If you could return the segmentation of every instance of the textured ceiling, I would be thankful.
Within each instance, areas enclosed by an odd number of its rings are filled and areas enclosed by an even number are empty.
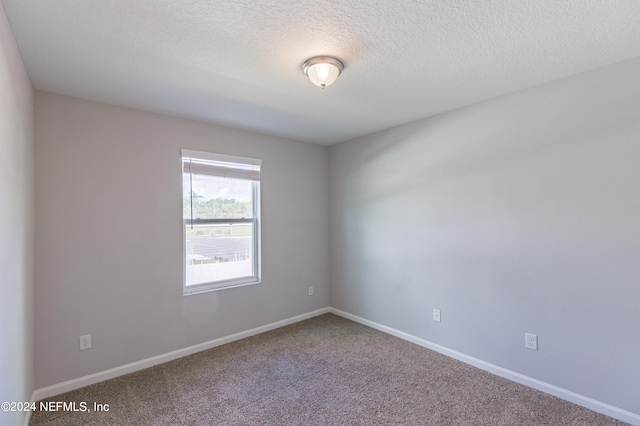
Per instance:
[[[242,128],[304,141],[328,145],[612,63],[640,56],[640,1],[631,0],[208,0],[2,0],[34,87],[41,90]],[[334,55],[345,62],[346,68],[335,84],[323,91],[309,82],[300,69],[302,62],[314,55]]]

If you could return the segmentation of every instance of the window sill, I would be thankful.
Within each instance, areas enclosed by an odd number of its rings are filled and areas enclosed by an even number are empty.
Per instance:
[[[183,296],[187,296],[204,293],[215,291],[225,290],[233,288],[248,286],[258,284],[262,281],[258,280],[253,280],[248,282],[224,283],[215,284],[210,286],[206,284],[200,285],[196,285],[187,287],[183,287]]]

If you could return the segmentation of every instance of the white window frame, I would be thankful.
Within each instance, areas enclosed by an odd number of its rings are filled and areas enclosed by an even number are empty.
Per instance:
[[[181,154],[181,180],[184,173],[189,173],[248,180],[252,181],[252,190],[253,206],[252,218],[212,219],[188,219],[183,216],[182,230],[183,234],[183,295],[187,295],[261,283],[261,279],[260,208],[260,168],[263,160],[258,159],[182,149]],[[186,229],[188,225],[244,223],[253,223],[252,243],[253,247],[253,274],[249,276],[220,280],[199,284],[187,285],[187,241]],[[192,163],[189,159],[196,161],[203,160],[214,163],[204,164]]]

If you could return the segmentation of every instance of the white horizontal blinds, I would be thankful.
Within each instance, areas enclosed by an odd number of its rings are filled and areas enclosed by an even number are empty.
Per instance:
[[[235,168],[233,164],[228,165],[230,166],[200,162],[199,160],[186,158],[184,164],[184,172],[186,173],[206,175],[230,178],[251,180],[256,181],[260,181],[260,170],[250,170]]]
[[[182,150],[183,166],[183,172],[185,173],[206,175],[256,181],[260,181],[260,168],[262,160],[252,158],[217,154],[186,150]]]

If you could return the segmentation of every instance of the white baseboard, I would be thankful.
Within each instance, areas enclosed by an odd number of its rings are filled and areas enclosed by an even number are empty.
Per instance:
[[[36,401],[137,371],[205,350],[269,331],[327,313],[332,313],[424,347],[499,376],[571,402],[597,412],[634,425],[640,426],[640,414],[630,412],[556,386],[492,364],[417,337],[334,308],[327,307],[249,330],[135,362],[101,372],[38,389],[33,392],[32,401]],[[30,412],[25,421],[25,426],[29,424]]]
[[[279,328],[330,312],[328,307],[279,321],[252,329],[192,346],[156,356],[75,379],[38,389],[33,392],[32,401],[36,401],[97,383],[147,368],[232,342]]]
[[[329,312],[397,337],[463,362],[496,375],[532,388],[584,407],[594,411],[631,424],[640,426],[640,414],[633,413],[556,386],[492,364],[403,332],[345,312],[331,307]]]

